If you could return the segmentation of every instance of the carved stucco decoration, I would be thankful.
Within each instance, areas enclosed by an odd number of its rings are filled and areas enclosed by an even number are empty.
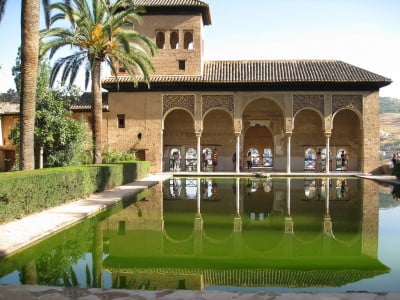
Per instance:
[[[236,119],[234,123],[235,124],[234,127],[234,132],[236,133],[240,133],[242,130],[242,120],[240,119]]]
[[[302,109],[307,108],[312,108],[317,110],[321,112],[322,115],[324,115],[324,96],[322,95],[294,95],[293,98],[293,116],[299,111]]]
[[[222,108],[226,110],[233,116],[234,106],[234,96],[232,95],[203,95],[202,97],[203,101],[202,108],[202,115],[204,116],[205,113],[211,109],[216,108]]]
[[[362,95],[332,95],[332,112],[334,113],[339,110],[345,108],[355,109],[357,111],[362,114],[363,110],[363,99]]]
[[[164,117],[166,112],[173,108],[183,108],[187,110],[192,113],[193,116],[194,114],[194,108],[195,96],[193,95],[164,95],[163,98],[163,116],[164,114]]]

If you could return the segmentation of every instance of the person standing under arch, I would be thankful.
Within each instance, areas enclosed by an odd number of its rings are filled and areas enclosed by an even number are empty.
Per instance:
[[[213,170],[215,173],[216,169],[218,162],[218,152],[216,148],[215,147],[212,153],[212,160]]]
[[[342,150],[341,155],[341,169],[343,172],[346,168],[346,163],[347,157],[344,151],[345,150]]]

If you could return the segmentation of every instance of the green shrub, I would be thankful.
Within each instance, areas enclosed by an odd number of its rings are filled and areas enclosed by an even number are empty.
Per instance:
[[[136,159],[135,153],[133,152],[123,152],[114,150],[106,149],[105,149],[102,154],[102,162],[105,163],[112,163],[128,161],[132,161]]]
[[[147,176],[150,164],[144,161],[138,162],[128,162],[112,164],[95,165],[68,167],[45,169],[29,171],[20,171],[0,174],[0,223],[9,220],[22,217],[22,216],[64,203],[68,200],[86,196],[94,192],[102,191],[113,187],[131,182],[137,179]]]

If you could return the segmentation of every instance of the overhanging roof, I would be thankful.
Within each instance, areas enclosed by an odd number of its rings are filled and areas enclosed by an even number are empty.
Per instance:
[[[18,93],[14,92],[12,93],[8,93],[0,94],[0,115],[14,115],[19,114],[20,108],[20,102]],[[91,112],[91,92],[84,92],[79,99],[72,99],[70,104],[69,109],[74,112]],[[108,93],[103,91],[102,95],[102,99],[103,111],[108,111],[109,108],[108,103]]]
[[[188,90],[202,88],[206,88],[210,90],[218,89],[233,90],[336,90],[376,90],[391,83],[390,79],[344,62],[335,60],[238,60],[236,61],[205,61],[203,74],[198,76],[182,75],[159,75],[151,77],[150,86],[153,91],[169,89],[178,89]],[[103,87],[111,91],[116,91],[118,82],[121,90],[149,90],[139,77],[141,83],[137,89],[133,89],[133,82],[129,76],[108,77],[103,82]]]
[[[192,12],[200,12],[202,15],[204,25],[211,25],[211,16],[209,6],[207,3],[197,0],[134,0],[134,3],[139,6],[142,6],[146,8],[146,14],[179,14],[183,12],[189,13]]]

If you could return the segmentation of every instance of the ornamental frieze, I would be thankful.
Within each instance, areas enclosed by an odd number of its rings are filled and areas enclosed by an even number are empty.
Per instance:
[[[322,115],[324,115],[324,96],[322,95],[293,95],[293,116],[299,111],[306,108],[311,108],[321,112]]]
[[[361,113],[363,112],[363,108],[362,101],[363,99],[362,95],[332,95],[332,112],[334,113],[339,110],[345,108],[353,109]]]
[[[192,113],[193,116],[194,114],[194,108],[195,96],[193,95],[164,95],[163,98],[163,115],[165,115],[165,113],[171,109],[176,108],[182,108],[187,110]]]
[[[202,107],[202,115],[204,116],[205,113],[211,109],[216,108],[221,108],[227,110],[233,117],[234,105],[234,96],[232,95],[203,95],[202,98],[203,102]]]

